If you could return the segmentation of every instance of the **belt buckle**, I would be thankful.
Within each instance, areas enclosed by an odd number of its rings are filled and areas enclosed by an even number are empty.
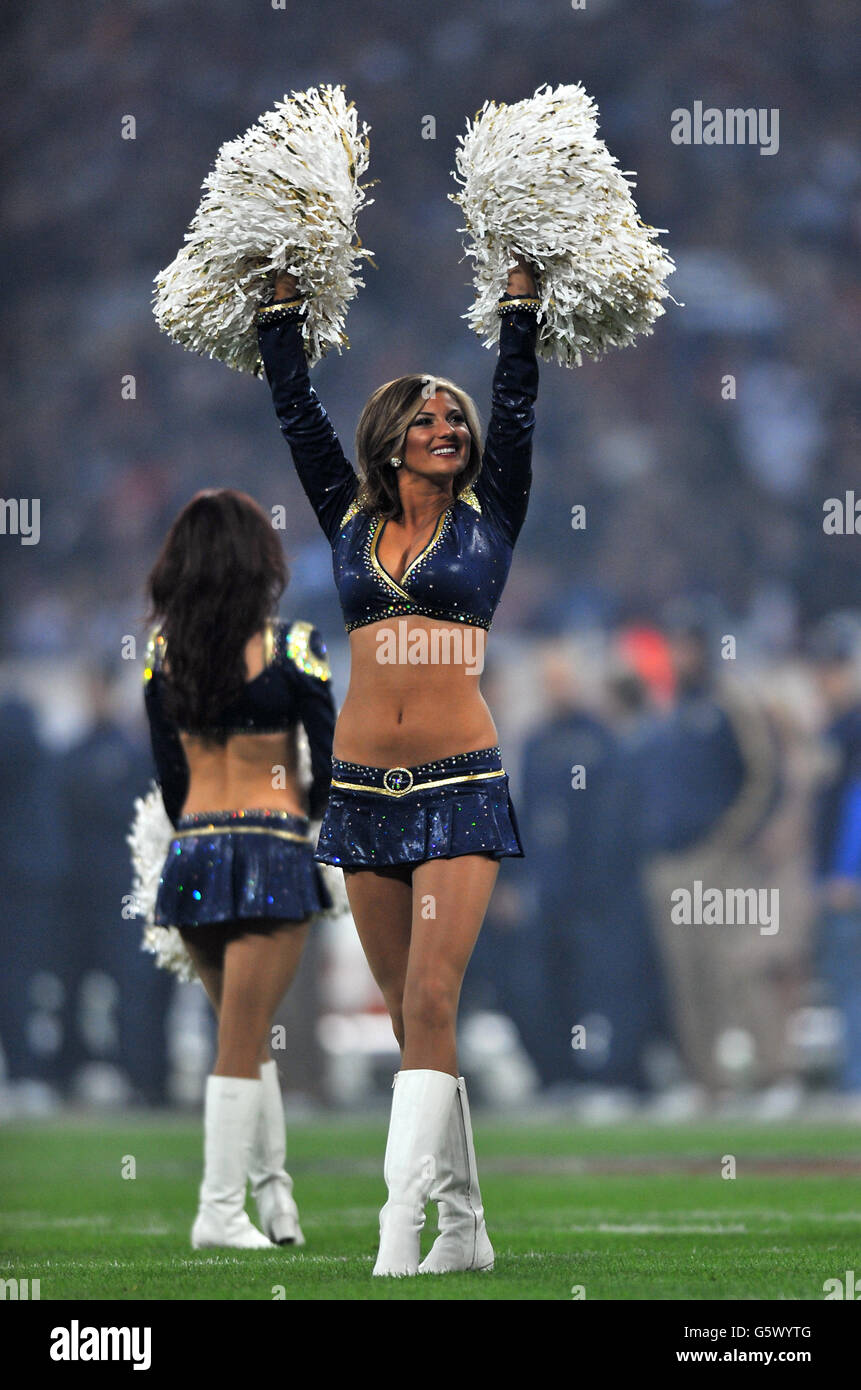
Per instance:
[[[413,785],[414,779],[410,769],[403,767],[392,767],[385,771],[382,781],[385,789],[393,795],[403,795],[410,791]],[[409,779],[404,786],[404,778]]]

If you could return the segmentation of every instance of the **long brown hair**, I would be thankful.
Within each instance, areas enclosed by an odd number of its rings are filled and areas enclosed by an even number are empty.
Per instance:
[[[356,431],[356,457],[362,479],[358,500],[363,511],[398,521],[403,515],[397,484],[397,474],[390,464],[391,456],[401,456],[408,428],[420,401],[428,399],[430,386],[436,390],[449,392],[458,403],[469,428],[471,447],[466,467],[454,477],[454,496],[458,495],[475,480],[480,470],[482,451],[480,418],[476,405],[470,396],[448,379],[413,373],[386,383],[374,392],[363,409]]]
[[[147,623],[159,623],[165,641],[167,662],[166,709],[182,728],[203,733],[219,743],[227,737],[216,729],[218,717],[241,692],[246,680],[244,653],[247,642],[275,611],[289,577],[281,545],[265,512],[249,495],[228,488],[199,491],[174,520],[146,583],[150,606]]]

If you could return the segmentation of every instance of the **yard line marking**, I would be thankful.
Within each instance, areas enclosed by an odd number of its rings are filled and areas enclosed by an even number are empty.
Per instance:
[[[647,1234],[742,1234],[748,1232],[745,1224],[711,1225],[681,1224],[617,1224],[602,1222],[596,1225],[586,1226],[575,1225],[566,1228],[573,1232],[581,1232],[642,1235]]]

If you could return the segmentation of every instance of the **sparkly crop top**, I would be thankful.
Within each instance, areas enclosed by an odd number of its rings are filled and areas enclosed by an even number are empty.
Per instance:
[[[282,733],[301,722],[307,734],[310,749],[312,781],[309,793],[309,815],[314,820],[322,813],[329,793],[333,736],[336,716],[327,651],[319,631],[309,623],[272,620],[264,628],[264,668],[221,715],[218,732],[241,733]],[[158,628],[151,635],[147,649],[144,673],[144,695],[156,771],[166,811],[175,827],[188,793],[189,770],[179,734],[215,731],[181,730],[165,709],[165,671],[166,641]]]
[[[443,513],[428,544],[408,566],[399,582],[386,572],[377,554],[385,518],[361,511],[356,497],[360,481],[344,454],[336,432],[309,379],[299,323],[287,320],[258,323],[258,343],[280,426],[290,448],[299,478],[333,550],[333,570],[347,632],[371,623],[400,616],[420,615],[489,629],[510,569],[514,544],[525,519],[531,481],[531,447],[538,382],[535,315],[520,307],[501,316],[499,350],[492,386],[492,408],[479,475]]]

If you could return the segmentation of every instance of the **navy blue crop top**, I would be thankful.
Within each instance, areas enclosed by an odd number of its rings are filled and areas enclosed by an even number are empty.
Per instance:
[[[264,667],[220,717],[218,730],[231,733],[282,733],[301,722],[307,732],[311,758],[312,782],[309,794],[309,814],[313,820],[322,814],[329,792],[333,735],[336,716],[327,651],[319,631],[309,623],[272,620],[264,628]],[[175,827],[188,793],[189,770],[179,734],[215,731],[181,730],[167,712],[164,701],[166,641],[158,628],[148,640],[144,673],[144,697],[157,776],[167,813]]]
[[[358,509],[359,478],[346,458],[336,432],[309,379],[300,326],[294,319],[258,324],[258,342],[280,426],[290,448],[299,478],[333,550],[333,569],[347,632],[377,621],[416,614],[489,629],[509,573],[514,545],[525,519],[531,482],[531,449],[538,382],[535,314],[517,307],[501,318],[499,352],[492,385],[492,409],[479,473],[473,485],[465,489],[441,516],[430,541],[396,582],[382,567],[376,552],[385,519]]]

